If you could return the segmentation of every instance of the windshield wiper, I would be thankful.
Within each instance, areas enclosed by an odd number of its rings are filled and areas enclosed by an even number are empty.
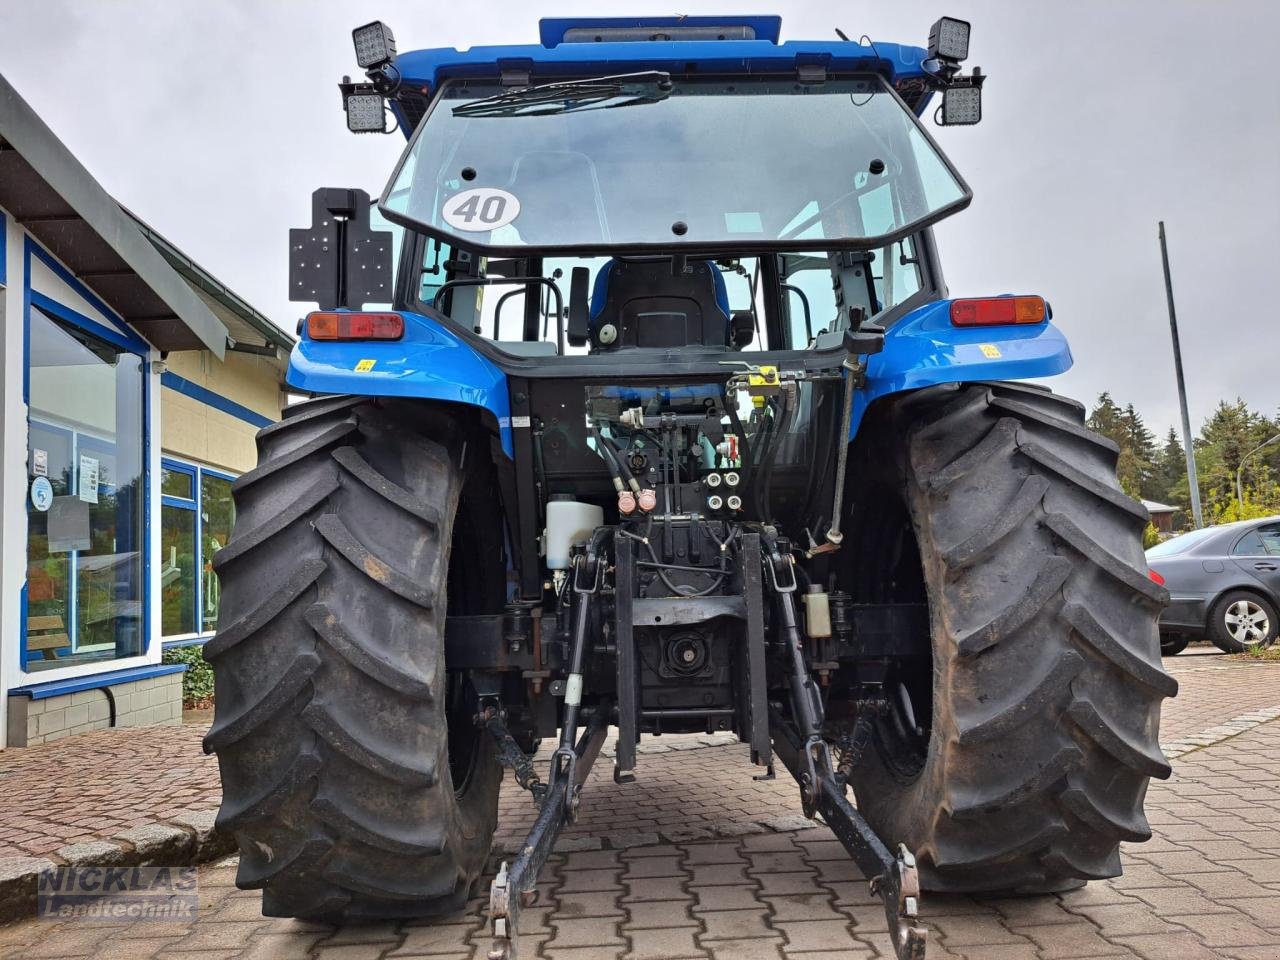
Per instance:
[[[660,70],[522,87],[456,106],[452,111],[454,116],[466,117],[529,116],[547,115],[587,109],[606,109],[665,100],[671,93],[673,85],[669,74]],[[627,98],[613,104],[620,97]]]

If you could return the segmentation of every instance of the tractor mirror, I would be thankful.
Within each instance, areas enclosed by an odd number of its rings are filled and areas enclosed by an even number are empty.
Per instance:
[[[572,269],[570,282],[569,313],[567,329],[568,343],[572,346],[583,346],[587,344],[589,336],[589,270],[585,267],[579,266]]]

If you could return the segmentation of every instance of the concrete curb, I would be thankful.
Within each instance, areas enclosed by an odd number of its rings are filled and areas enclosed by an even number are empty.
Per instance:
[[[1243,714],[1204,730],[1197,734],[1185,736],[1162,744],[1161,748],[1168,759],[1177,759],[1195,751],[1218,744],[1255,728],[1260,725],[1280,718],[1280,705],[1259,709]]]
[[[112,838],[74,843],[63,847],[46,857],[0,857],[0,925],[33,918],[36,913],[38,884],[41,872],[61,866],[103,866],[114,867],[191,865],[218,859],[234,851],[235,843],[231,836],[215,829],[216,809],[180,811],[161,822],[146,824],[123,831]]]

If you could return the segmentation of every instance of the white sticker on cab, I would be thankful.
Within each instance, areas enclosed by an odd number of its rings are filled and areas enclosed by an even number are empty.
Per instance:
[[[520,201],[513,193],[497,188],[481,187],[463,191],[447,199],[444,204],[442,214],[445,223],[456,230],[467,232],[483,232],[495,230],[514,222],[520,211]]]

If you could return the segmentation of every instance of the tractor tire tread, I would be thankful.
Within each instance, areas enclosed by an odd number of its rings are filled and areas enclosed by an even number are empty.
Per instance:
[[[900,478],[879,489],[905,489],[930,597],[936,681],[931,739],[922,766],[902,768],[877,738],[877,759],[852,777],[860,808],[879,833],[916,851],[925,888],[945,892],[1054,893],[1119,871],[1118,843],[1146,839],[1151,832],[1141,808],[1149,777],[1170,775],[1157,739],[1160,701],[1176,692],[1178,684],[1161,669],[1156,619],[1168,594],[1148,578],[1140,538],[1146,512],[1121,491],[1115,477],[1116,445],[1087,429],[1082,405],[1026,384],[981,383],[933,387],[880,411],[878,442],[892,450],[894,437],[906,436],[895,468]]]
[[[222,583],[221,629],[208,651],[215,668],[215,720],[204,747],[218,755],[224,794],[217,825],[234,833],[240,849],[237,884],[263,890],[263,914],[329,921],[430,915],[462,904],[485,864],[494,828],[501,767],[484,739],[458,794],[448,760],[443,629],[451,530],[465,480],[447,418],[425,415],[411,402],[340,396],[302,403],[257,435],[260,465],[234,488],[237,517],[230,543],[216,554],[214,564]]]

